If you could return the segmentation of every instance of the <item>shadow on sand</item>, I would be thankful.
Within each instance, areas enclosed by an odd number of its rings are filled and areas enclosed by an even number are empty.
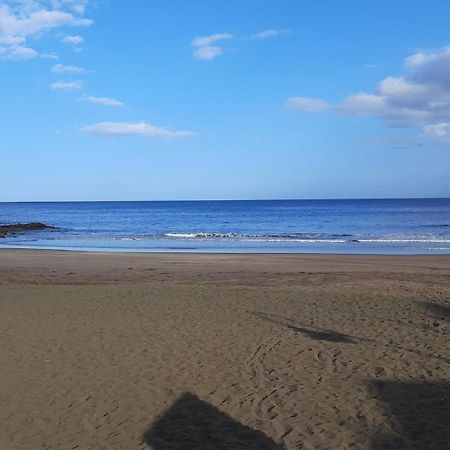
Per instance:
[[[310,338],[315,340],[339,343],[348,343],[350,344],[355,343],[354,337],[331,330],[321,329],[316,327],[314,329],[310,326],[298,325],[289,319],[274,315],[260,312],[251,313],[261,319],[284,327],[290,329],[295,332],[305,335]]]
[[[423,308],[433,316],[437,319],[446,320],[450,321],[450,305],[446,305],[438,304],[430,302],[421,302]]]
[[[373,436],[372,443],[374,449],[391,450],[439,450],[450,449],[450,382],[405,382],[389,381],[370,381],[368,385],[369,391],[385,404],[386,411],[390,419],[383,431],[380,431]]]
[[[277,444],[261,432],[247,427],[220,411],[210,404],[199,399],[194,395],[187,393],[180,398],[154,422],[152,426],[144,435],[144,441],[154,450],[263,450],[285,450],[284,446]]]

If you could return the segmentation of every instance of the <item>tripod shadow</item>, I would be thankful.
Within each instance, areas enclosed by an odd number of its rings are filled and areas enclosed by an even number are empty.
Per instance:
[[[369,391],[385,404],[389,419],[388,427],[375,433],[372,439],[373,448],[383,450],[441,450],[450,448],[450,382],[427,382],[415,381],[411,382],[391,381],[370,381],[368,385]]]
[[[206,402],[187,392],[182,396],[154,422],[150,429],[144,434],[144,441],[154,450],[262,450],[285,450],[284,446],[278,444],[261,432],[245,426]]]
[[[300,325],[287,318],[280,317],[275,315],[259,312],[251,313],[261,319],[284,327],[290,329],[296,333],[302,334],[312,339],[320,341],[325,341],[337,343],[343,343],[352,344],[356,342],[353,337],[333,330],[323,329],[315,327]]]

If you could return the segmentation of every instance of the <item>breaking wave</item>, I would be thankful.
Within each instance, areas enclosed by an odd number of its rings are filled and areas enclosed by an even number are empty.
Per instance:
[[[386,236],[361,237],[348,234],[302,233],[256,234],[223,233],[211,232],[191,232],[187,233],[176,232],[172,233],[164,233],[162,237],[172,239],[186,239],[223,240],[230,239],[244,241],[284,242],[325,243],[406,243],[434,243],[441,244],[450,243],[450,237],[430,236],[411,237],[407,236],[403,237],[395,236],[396,237]]]

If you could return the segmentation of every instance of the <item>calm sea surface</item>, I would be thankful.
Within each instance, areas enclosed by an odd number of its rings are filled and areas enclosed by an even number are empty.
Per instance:
[[[403,254],[426,253],[439,254],[450,253],[450,199],[403,199],[399,200],[297,200],[251,201],[115,202],[5,203],[0,203],[0,224],[22,222],[40,222],[57,227],[56,230],[32,232],[0,239],[0,247],[23,247],[82,250],[133,251],[244,252],[282,252],[389,253]]]

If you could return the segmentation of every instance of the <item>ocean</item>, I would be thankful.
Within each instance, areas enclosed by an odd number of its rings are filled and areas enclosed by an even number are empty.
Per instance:
[[[450,254],[450,199],[365,199],[361,200],[287,200],[209,201],[85,202],[0,203],[0,224],[41,222],[58,228],[50,230],[27,232],[0,239],[0,247],[112,251],[252,253],[326,253],[395,254]]]

